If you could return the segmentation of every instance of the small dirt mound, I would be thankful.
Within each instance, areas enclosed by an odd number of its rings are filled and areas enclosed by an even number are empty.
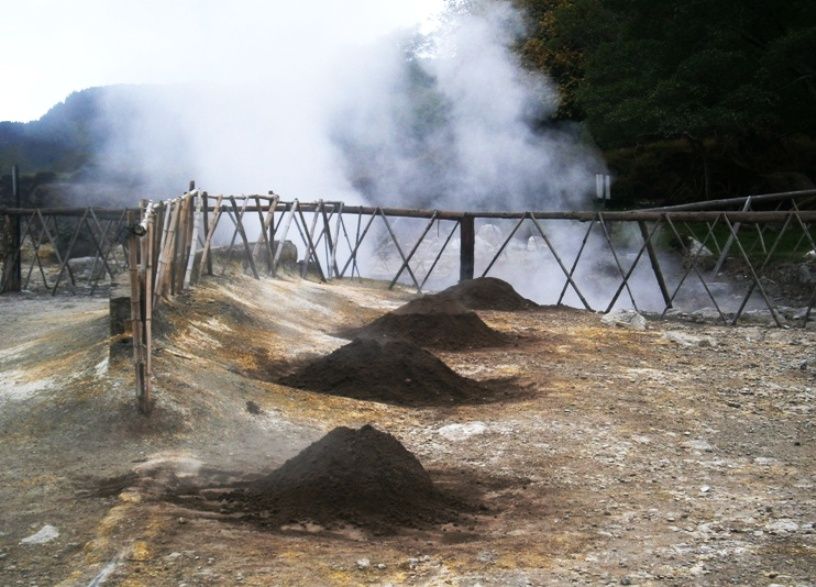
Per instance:
[[[403,339],[424,347],[452,350],[460,350],[504,345],[508,342],[508,337],[494,330],[484,323],[476,313],[467,309],[457,300],[432,296],[426,296],[412,301],[389,313],[382,316],[366,326],[343,333],[348,336]]]
[[[426,297],[460,302],[467,309],[476,310],[520,311],[538,308],[538,304],[521,296],[510,284],[500,279],[488,277],[482,277],[463,281],[441,292]]]
[[[244,488],[225,495],[223,501],[246,513],[256,512],[259,521],[267,525],[279,526],[290,523],[314,522],[328,528],[344,523],[388,533],[399,527],[419,527],[451,520],[456,516],[450,505],[436,490],[429,475],[418,460],[393,436],[367,425],[357,430],[344,427],[336,428],[267,476],[247,484]]]
[[[414,406],[443,404],[482,399],[487,391],[477,382],[460,376],[432,354],[409,342],[399,340],[357,339],[326,356],[309,363],[279,381],[284,385],[350,397],[356,399]]]

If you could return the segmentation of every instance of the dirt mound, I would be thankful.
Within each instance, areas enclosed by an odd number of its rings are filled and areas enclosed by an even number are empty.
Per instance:
[[[479,310],[518,311],[533,309],[539,307],[536,303],[523,297],[508,283],[500,279],[488,277],[482,277],[463,281],[441,292],[426,297],[460,302],[466,309]]]
[[[392,531],[399,527],[418,527],[454,519],[455,515],[450,506],[435,489],[430,477],[415,456],[405,449],[395,437],[367,425],[357,430],[344,427],[336,428],[270,474],[224,496],[223,500],[245,512],[255,512],[264,524],[278,526],[290,523],[315,522],[325,527],[347,524],[382,531]]]
[[[342,333],[346,336],[352,336],[382,338],[400,338],[422,346],[450,350],[459,350],[504,345],[509,338],[486,325],[476,313],[467,309],[455,299],[433,296],[426,296],[412,301],[360,328]]]
[[[402,405],[434,405],[482,399],[486,392],[478,382],[460,376],[432,354],[409,342],[398,340],[366,338],[357,339],[326,356],[308,363],[292,374],[280,379],[282,384],[294,387],[335,394],[362,400],[377,401]]]

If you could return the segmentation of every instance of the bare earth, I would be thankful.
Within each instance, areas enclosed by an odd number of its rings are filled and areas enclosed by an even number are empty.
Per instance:
[[[107,300],[91,298],[0,298],[0,585],[561,585],[565,584],[684,585],[813,585],[816,575],[816,435],[813,404],[816,385],[816,331],[649,322],[645,332],[603,324],[599,315],[560,308],[520,312],[478,312],[490,327],[519,338],[515,345],[474,351],[435,353],[460,374],[479,380],[507,377],[525,393],[513,400],[487,404],[408,408],[312,393],[271,383],[299,362],[345,345],[335,332],[371,321],[411,297],[374,283],[283,281],[215,278],[163,308],[168,323],[156,354],[156,412],[148,420],[136,413],[128,348],[108,361]],[[368,422],[394,435],[420,459],[438,487],[484,505],[463,523],[376,537],[356,528],[329,532],[304,520],[275,532],[213,512],[204,513],[158,497],[163,487],[179,482],[211,484],[214,470],[229,470],[235,479],[268,472],[337,425],[360,427]],[[42,544],[20,543],[49,523],[60,535]],[[260,415],[247,410],[248,400],[260,407]]]

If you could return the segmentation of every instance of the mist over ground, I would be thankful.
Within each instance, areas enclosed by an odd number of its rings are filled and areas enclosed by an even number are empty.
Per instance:
[[[365,201],[384,205],[460,209],[557,209],[581,207],[594,184],[594,174],[606,169],[594,150],[583,141],[580,129],[547,122],[557,107],[557,94],[546,79],[523,69],[511,48],[523,30],[523,17],[507,3],[486,3],[469,11],[448,11],[430,31],[398,30],[360,44],[338,36],[314,37],[314,45],[287,43],[287,39],[247,39],[250,47],[214,51],[208,38],[201,39],[202,52],[184,50],[167,58],[182,58],[189,70],[209,74],[206,82],[153,86],[112,86],[102,94],[100,123],[107,141],[93,162],[96,169],[107,175],[131,178],[147,196],[162,197],[181,191],[191,177],[211,193],[264,193],[271,188],[287,199]]]

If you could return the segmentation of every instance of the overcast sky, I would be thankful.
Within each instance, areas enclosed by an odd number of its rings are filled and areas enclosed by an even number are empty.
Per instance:
[[[41,117],[48,109],[74,91],[89,87],[117,83],[155,83],[205,81],[233,83],[286,79],[307,68],[322,69],[326,62],[350,47],[364,45],[397,30],[429,26],[445,0],[181,0],[0,0],[0,120],[27,121]]]

